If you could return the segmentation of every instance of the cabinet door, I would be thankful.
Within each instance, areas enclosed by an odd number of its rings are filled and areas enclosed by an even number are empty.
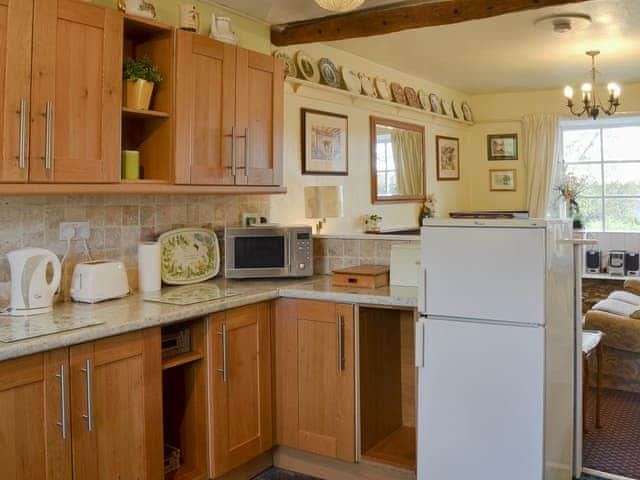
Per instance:
[[[28,177],[28,154],[31,63],[33,6],[33,0],[0,0],[0,168],[0,182],[25,182]]]
[[[76,0],[35,0],[33,52],[30,165],[30,180],[35,182],[80,183],[104,183],[120,181],[120,168],[123,17],[119,12]]]
[[[236,141],[238,174],[235,183],[253,185],[282,185],[282,159],[284,88],[283,63],[280,59],[239,48],[237,52],[236,109],[236,123],[239,137]]]
[[[235,47],[195,34],[179,30],[177,34],[176,103],[176,184],[222,185],[235,183],[232,158],[237,153],[232,145],[232,139],[237,133],[234,126],[235,84]]]
[[[70,352],[73,443],[73,458],[74,478],[85,479],[116,479],[155,480],[163,477],[163,454],[161,364],[161,342],[159,329],[149,329],[71,347]]]
[[[275,355],[276,401],[276,442],[282,445],[348,461],[355,461],[355,392],[354,369],[354,321],[353,306],[313,301],[278,300],[276,311]]]
[[[272,447],[271,359],[270,348],[270,304],[262,303],[232,310],[211,316],[210,349],[213,364],[211,370],[211,389],[213,393],[212,412],[212,477],[217,477],[243,464]]]
[[[0,364],[0,464],[1,478],[8,480],[71,480],[71,435],[68,402],[69,368],[67,348],[1,362]]]

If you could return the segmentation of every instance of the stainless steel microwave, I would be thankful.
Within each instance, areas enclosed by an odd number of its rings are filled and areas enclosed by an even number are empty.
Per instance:
[[[225,277],[230,278],[266,278],[289,277],[305,277],[313,275],[313,248],[311,226],[253,226],[251,227],[229,228],[225,229]]]

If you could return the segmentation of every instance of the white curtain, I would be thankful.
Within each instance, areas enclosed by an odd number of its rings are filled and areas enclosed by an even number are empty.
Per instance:
[[[400,194],[405,195],[417,196],[422,194],[423,175],[422,172],[422,135],[413,131],[394,129],[391,133],[393,156],[396,164],[398,188]]]
[[[530,217],[535,218],[545,218],[550,208],[552,190],[556,175],[556,169],[558,162],[560,139],[560,125],[559,116],[552,114],[532,114],[522,117],[523,143],[523,148],[527,178],[527,198]]]

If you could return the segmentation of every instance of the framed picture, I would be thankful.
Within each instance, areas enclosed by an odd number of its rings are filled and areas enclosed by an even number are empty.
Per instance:
[[[489,173],[490,191],[516,191],[516,169],[491,169]]]
[[[436,150],[437,172],[437,178],[439,181],[446,180],[460,180],[459,155],[459,139],[457,138],[441,136],[436,136]]]
[[[301,109],[301,115],[302,137],[301,141],[302,149],[302,174],[339,175],[348,175],[348,117],[344,115],[306,109]]]
[[[487,149],[488,160],[492,161],[507,160],[518,160],[518,138],[517,134],[500,134],[498,135],[487,135]]]

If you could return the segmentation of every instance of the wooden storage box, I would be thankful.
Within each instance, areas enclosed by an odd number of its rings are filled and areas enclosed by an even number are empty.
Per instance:
[[[333,280],[332,282],[334,286],[347,287],[367,288],[372,289],[383,287],[389,285],[389,267],[382,265],[362,265],[336,270],[333,271]]]

